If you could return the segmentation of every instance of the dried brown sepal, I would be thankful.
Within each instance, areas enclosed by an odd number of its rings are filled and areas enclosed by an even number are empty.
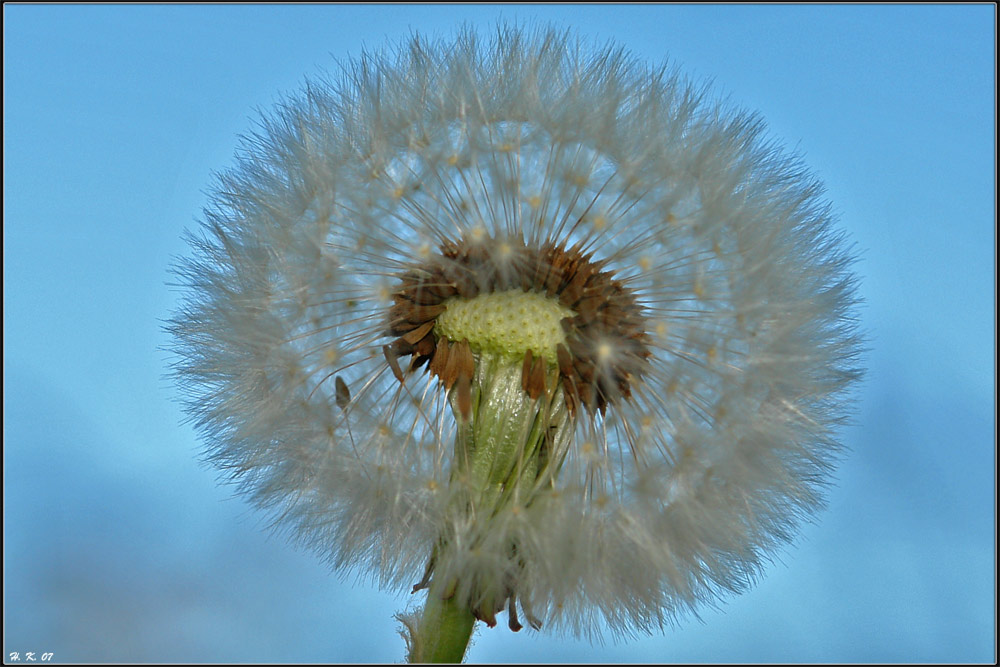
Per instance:
[[[535,360],[532,368],[530,377],[526,391],[532,399],[537,399],[546,392],[545,379],[546,364],[544,359],[540,357]]]
[[[527,392],[528,390],[529,381],[532,367],[533,357],[531,350],[526,350],[522,365],[521,378],[521,387],[523,391]]]
[[[560,294],[560,300],[562,304],[568,307],[573,308],[583,295],[585,286],[592,272],[591,267],[583,267],[574,273],[572,278]]]
[[[408,372],[412,372],[424,364],[430,361],[435,350],[435,343],[433,333],[427,333],[414,347],[412,355],[410,367]]]
[[[435,341],[433,333],[429,332],[415,345],[413,354],[426,357],[428,361],[435,350]]]
[[[575,307],[577,314],[578,325],[587,326],[594,322],[597,318],[600,309],[607,301],[603,295],[598,294],[586,296],[578,301]]]
[[[456,384],[456,393],[459,412],[463,420],[468,421],[471,417],[472,400],[471,395],[471,377],[463,374],[458,377]]]
[[[465,276],[456,282],[456,288],[459,297],[470,299],[476,297],[480,292],[477,282],[472,276]]]
[[[562,375],[561,380],[563,388],[565,402],[570,415],[574,417],[579,402],[576,391],[576,387],[570,378]]]
[[[557,295],[563,282],[563,272],[561,268],[562,267],[552,266],[548,273],[545,285],[545,291],[548,296],[553,297]]]
[[[401,336],[401,339],[413,345],[415,345],[425,337],[433,328],[436,321],[432,319],[426,322],[415,329]]]
[[[442,337],[438,339],[434,354],[429,366],[429,371],[436,376],[441,377],[447,365],[449,354],[449,343],[446,337]]]
[[[404,296],[409,300],[416,304],[423,306],[431,306],[440,304],[446,297],[453,295],[441,296],[446,290],[436,288],[436,286],[427,285],[418,283],[411,289],[405,292]]]
[[[533,279],[528,289],[538,289],[542,291],[547,283],[548,274],[552,268],[550,264],[546,259],[544,250],[533,259]]]
[[[445,304],[425,305],[417,305],[404,300],[391,306],[389,316],[390,324],[394,331],[407,331],[428,321],[432,320],[446,310]]]
[[[597,389],[603,403],[613,402],[619,398],[621,394],[618,384],[614,378],[608,375],[604,374],[597,378]]]
[[[431,558],[428,561],[421,579],[412,587],[411,594],[412,594],[429,587],[434,569],[436,557],[432,554]]]
[[[579,359],[588,360],[592,358],[593,343],[583,340],[582,336],[568,338],[566,345],[573,359]]]
[[[558,366],[561,376],[566,377],[571,376],[573,367],[572,362],[572,356],[564,344],[559,344],[556,349]]]
[[[478,620],[482,621],[490,628],[496,627],[497,624],[495,614],[489,607],[482,607],[474,611],[474,615]]]
[[[463,419],[468,420],[471,416],[471,383],[475,370],[475,361],[467,339],[463,339],[455,348],[453,356],[456,361],[455,366],[457,370],[457,400],[459,411]]]
[[[516,599],[512,595],[508,600],[508,624],[510,631],[517,632],[523,628],[518,619],[516,611]]]
[[[350,392],[348,386],[339,375],[335,377],[335,397],[336,403],[341,410],[344,410],[349,405],[351,398]]]
[[[401,369],[399,365],[395,354],[389,345],[384,345],[382,348],[384,356],[393,374],[400,383],[404,382],[404,377]]]
[[[443,384],[446,391],[450,391],[458,377],[459,369],[459,344],[452,344],[449,350],[443,371],[439,374],[439,378]]]
[[[457,346],[458,372],[459,376],[464,376],[471,379],[475,371],[475,365],[474,357],[472,353],[470,345],[467,339],[463,339]]]
[[[592,414],[598,411],[601,407],[601,400],[598,394],[595,383],[575,384],[578,398],[581,404]]]
[[[595,366],[593,363],[584,358],[576,358],[574,362],[574,372],[577,379],[577,382],[588,383],[592,382],[594,378]]]
[[[452,283],[443,281],[436,284],[428,284],[424,286],[428,294],[435,296],[441,301],[443,301],[456,295],[457,293],[457,287]]]

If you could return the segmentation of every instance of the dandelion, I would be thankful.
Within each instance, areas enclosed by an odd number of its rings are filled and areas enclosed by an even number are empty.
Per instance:
[[[619,49],[591,50],[562,33],[501,27],[488,44],[467,29],[449,44],[416,39],[392,55],[364,55],[336,79],[313,84],[280,107],[244,145],[237,167],[219,177],[193,256],[179,267],[187,298],[171,324],[179,360],[175,371],[212,461],[282,528],[340,569],[367,573],[385,587],[428,592],[423,616],[405,619],[412,660],[460,660],[475,622],[553,629],[597,637],[602,626],[621,636],[660,629],[722,594],[746,589],[768,558],[822,502],[821,491],[839,451],[835,430],[844,418],[859,345],[851,308],[855,300],[849,253],[832,224],[817,181],[763,139],[763,124],[751,114],[729,112],[669,69],[648,69]]]

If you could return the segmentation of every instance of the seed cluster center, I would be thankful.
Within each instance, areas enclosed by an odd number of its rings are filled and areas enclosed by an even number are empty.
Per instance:
[[[604,412],[607,405],[630,397],[632,385],[644,374],[650,355],[645,318],[634,294],[578,245],[568,249],[554,242],[530,248],[520,239],[486,238],[443,243],[438,254],[401,275],[389,314],[386,334],[395,340],[382,348],[389,366],[400,382],[423,365],[442,381],[447,391],[457,386],[460,410],[468,417],[470,383],[475,372],[476,354],[489,350],[522,362],[522,388],[534,399],[561,386],[567,407],[574,414],[580,404],[590,412]],[[398,359],[411,356],[405,374]],[[550,377],[549,366],[559,369],[555,381]]]
[[[482,294],[471,299],[454,297],[444,302],[446,309],[436,320],[435,333],[454,341],[467,339],[475,352],[483,350],[520,360],[528,350],[550,364],[555,364],[557,359],[556,346],[566,343],[565,333],[560,323],[562,319],[574,315],[572,310],[562,305],[557,299],[532,291],[516,289]]]

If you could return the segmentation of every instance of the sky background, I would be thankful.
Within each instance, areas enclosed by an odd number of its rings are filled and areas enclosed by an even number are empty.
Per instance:
[[[490,32],[498,18],[556,24],[602,40],[613,39],[647,62],[669,60],[697,80],[713,80],[715,94],[764,115],[772,137],[799,154],[825,183],[843,228],[860,251],[861,319],[870,346],[855,424],[842,432],[850,454],[839,468],[827,510],[770,566],[758,587],[659,635],[605,645],[502,627],[477,632],[468,659],[478,662],[954,662],[996,660],[995,435],[995,9],[992,5],[910,6],[23,6],[4,4],[4,303],[4,655],[51,652],[57,662],[399,662],[404,650],[392,615],[410,603],[410,595],[379,591],[370,582],[334,576],[314,557],[267,533],[259,516],[198,461],[201,445],[183,417],[166,370],[170,359],[162,324],[179,302],[167,269],[187,251],[181,233],[197,224],[213,171],[231,166],[239,134],[252,130],[257,114],[340,61],[419,32],[445,36],[464,21]]]

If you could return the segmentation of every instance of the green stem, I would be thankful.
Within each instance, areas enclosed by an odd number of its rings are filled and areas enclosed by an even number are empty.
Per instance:
[[[454,596],[443,598],[440,589],[432,584],[416,634],[412,639],[409,663],[461,663],[468,646],[476,619],[468,608],[463,608],[456,604]]]
[[[522,363],[482,352],[478,357],[475,381],[471,389],[471,414],[463,417],[458,404],[458,392],[453,389],[449,397],[458,422],[454,459],[449,482],[451,494],[449,509],[455,516],[451,524],[466,532],[461,536],[475,545],[479,532],[488,533],[490,519],[515,503],[526,503],[539,481],[540,471],[550,476],[558,469],[573,430],[559,389],[551,399],[532,399],[522,388]],[[464,568],[435,567],[440,559],[451,558],[453,536],[445,532],[440,536],[432,554],[420,588],[430,580],[427,602],[419,621],[404,620],[408,634],[409,663],[460,663],[465,655],[477,616],[491,625],[495,624],[495,613],[502,610],[507,601],[512,609],[517,592],[506,580],[483,581],[462,595],[455,595],[458,582],[453,574],[446,579],[440,573]],[[512,555],[517,545],[513,540],[509,548]],[[512,616],[512,629],[517,624],[516,617]]]

